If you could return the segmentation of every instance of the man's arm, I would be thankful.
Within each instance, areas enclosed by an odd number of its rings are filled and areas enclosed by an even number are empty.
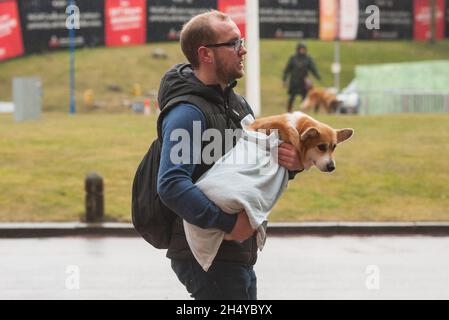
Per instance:
[[[309,69],[315,77],[316,79],[321,80],[321,77],[315,64],[313,59],[310,56],[309,59]]]
[[[227,233],[232,232],[237,220],[237,215],[225,213],[204,195],[204,193],[193,183],[192,178],[195,169],[193,149],[201,151],[201,141],[194,141],[193,136],[193,122],[198,120],[197,124],[201,124],[201,136],[205,128],[205,121],[204,116],[200,110],[194,106],[189,104],[181,104],[169,112],[164,118],[162,128],[163,141],[161,155],[161,159],[158,177],[158,193],[163,203],[182,218],[187,221],[202,228],[208,228],[215,227],[220,229]],[[184,163],[176,164],[169,158],[173,147],[178,146],[175,150],[179,150],[179,141],[170,141],[170,134],[177,129],[182,129],[189,133],[190,140],[186,149],[190,150],[189,163]]]

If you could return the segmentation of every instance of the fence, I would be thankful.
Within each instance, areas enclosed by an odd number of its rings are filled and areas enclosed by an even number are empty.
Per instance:
[[[425,91],[420,92],[411,90],[391,90],[387,91],[365,91],[359,92],[361,106],[359,110],[360,114],[371,115],[376,114],[399,113],[438,113],[449,112],[449,92]]]

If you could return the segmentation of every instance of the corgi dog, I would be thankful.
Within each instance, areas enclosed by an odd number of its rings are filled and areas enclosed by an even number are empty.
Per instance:
[[[336,95],[329,91],[321,88],[313,88],[309,90],[305,99],[301,104],[299,109],[305,112],[310,111],[312,108],[316,114],[320,108],[324,108],[327,113],[336,113],[336,112],[340,105],[340,101],[338,101]]]
[[[340,129],[334,129],[327,125],[316,120],[302,112],[294,112],[260,118],[256,120],[249,126],[249,130],[257,131],[262,130],[269,134],[274,129],[278,129],[279,138],[283,141],[292,144],[297,150],[303,167],[306,171],[314,165],[323,172],[330,172],[334,171],[336,166],[333,156],[333,152],[338,144],[350,138],[353,134],[354,130],[350,128]]]

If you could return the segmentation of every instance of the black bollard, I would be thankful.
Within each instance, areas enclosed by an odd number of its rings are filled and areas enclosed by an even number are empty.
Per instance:
[[[92,172],[87,175],[85,179],[85,187],[86,195],[85,199],[86,213],[86,222],[95,222],[103,220],[104,210],[103,185],[103,178],[95,172]]]

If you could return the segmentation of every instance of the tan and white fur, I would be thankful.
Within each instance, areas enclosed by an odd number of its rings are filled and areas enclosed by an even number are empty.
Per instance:
[[[260,118],[254,121],[249,128],[251,130],[265,130],[268,134],[272,129],[277,129],[281,140],[291,144],[297,149],[303,169],[307,170],[314,165],[323,172],[331,172],[335,170],[335,161],[333,157],[333,152],[338,144],[350,138],[353,134],[354,130],[350,128],[340,129],[334,129],[327,125],[314,119],[302,112],[294,112]]]
[[[328,113],[335,113],[339,107],[340,103],[337,99],[336,95],[328,90],[321,88],[313,88],[309,90],[305,99],[300,106],[300,110],[306,112],[310,112],[311,108],[316,114],[321,107]]]

